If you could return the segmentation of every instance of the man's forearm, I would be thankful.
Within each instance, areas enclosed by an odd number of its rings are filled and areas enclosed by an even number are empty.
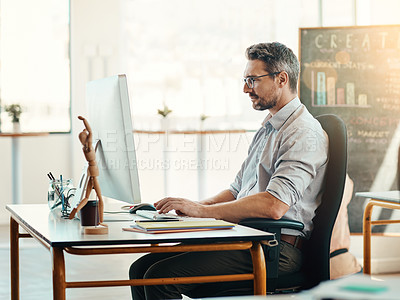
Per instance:
[[[267,218],[279,219],[286,213],[289,208],[289,206],[267,192],[262,192],[239,199],[235,201],[214,203],[216,205],[206,206],[202,208],[201,217],[213,217],[215,218],[233,222],[240,222],[242,219],[254,217]]]
[[[204,205],[210,205],[214,204],[227,202],[235,200],[235,198],[231,192],[228,189],[221,192],[215,196],[198,202]]]

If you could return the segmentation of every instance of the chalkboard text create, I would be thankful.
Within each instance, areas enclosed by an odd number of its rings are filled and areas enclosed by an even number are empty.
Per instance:
[[[385,49],[388,47],[392,48],[394,44],[400,50],[400,33],[384,31],[376,31],[378,32],[364,33],[358,35],[353,33],[349,33],[342,35],[334,33],[330,34],[317,34],[314,40],[315,47],[320,49],[324,49],[328,48],[335,49],[339,48],[344,49],[351,49],[355,48],[358,49],[362,49],[368,51],[372,49]]]

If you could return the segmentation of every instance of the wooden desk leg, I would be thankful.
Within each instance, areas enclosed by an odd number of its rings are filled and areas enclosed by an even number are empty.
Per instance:
[[[11,216],[10,221],[10,256],[11,288],[11,300],[19,300],[19,225]]]
[[[363,273],[366,274],[371,274],[371,219],[372,211],[374,204],[370,202],[366,205],[364,212],[363,223],[363,262],[364,260],[363,267]]]
[[[251,249],[250,248],[252,259],[253,264],[254,282],[254,294],[257,295],[266,295],[266,270],[265,259],[263,251],[260,243],[258,242],[253,242],[253,245]]]
[[[65,263],[64,259],[63,248],[53,247],[51,249],[52,262],[53,282],[53,299],[56,300],[65,300],[66,298],[66,293],[65,270]]]

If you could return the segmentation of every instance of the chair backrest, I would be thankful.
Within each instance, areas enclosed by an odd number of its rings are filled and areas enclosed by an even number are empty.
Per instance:
[[[316,117],[327,134],[329,139],[329,159],[326,172],[325,181],[325,188],[322,197],[321,203],[317,209],[316,214],[313,220],[314,228],[305,252],[305,270],[308,275],[307,285],[313,286],[324,280],[330,280],[330,267],[329,260],[331,236],[333,227],[337,216],[343,195],[346,175],[347,163],[347,131],[344,123],[338,116],[331,114],[327,114]]]

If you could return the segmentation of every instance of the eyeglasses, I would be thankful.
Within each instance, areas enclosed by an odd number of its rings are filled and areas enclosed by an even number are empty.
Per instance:
[[[274,76],[282,72],[273,72],[275,73],[271,73],[259,76],[253,77],[249,77],[243,78],[244,83],[246,84],[249,89],[250,89],[254,88],[254,84],[255,80],[256,79],[267,76]]]

